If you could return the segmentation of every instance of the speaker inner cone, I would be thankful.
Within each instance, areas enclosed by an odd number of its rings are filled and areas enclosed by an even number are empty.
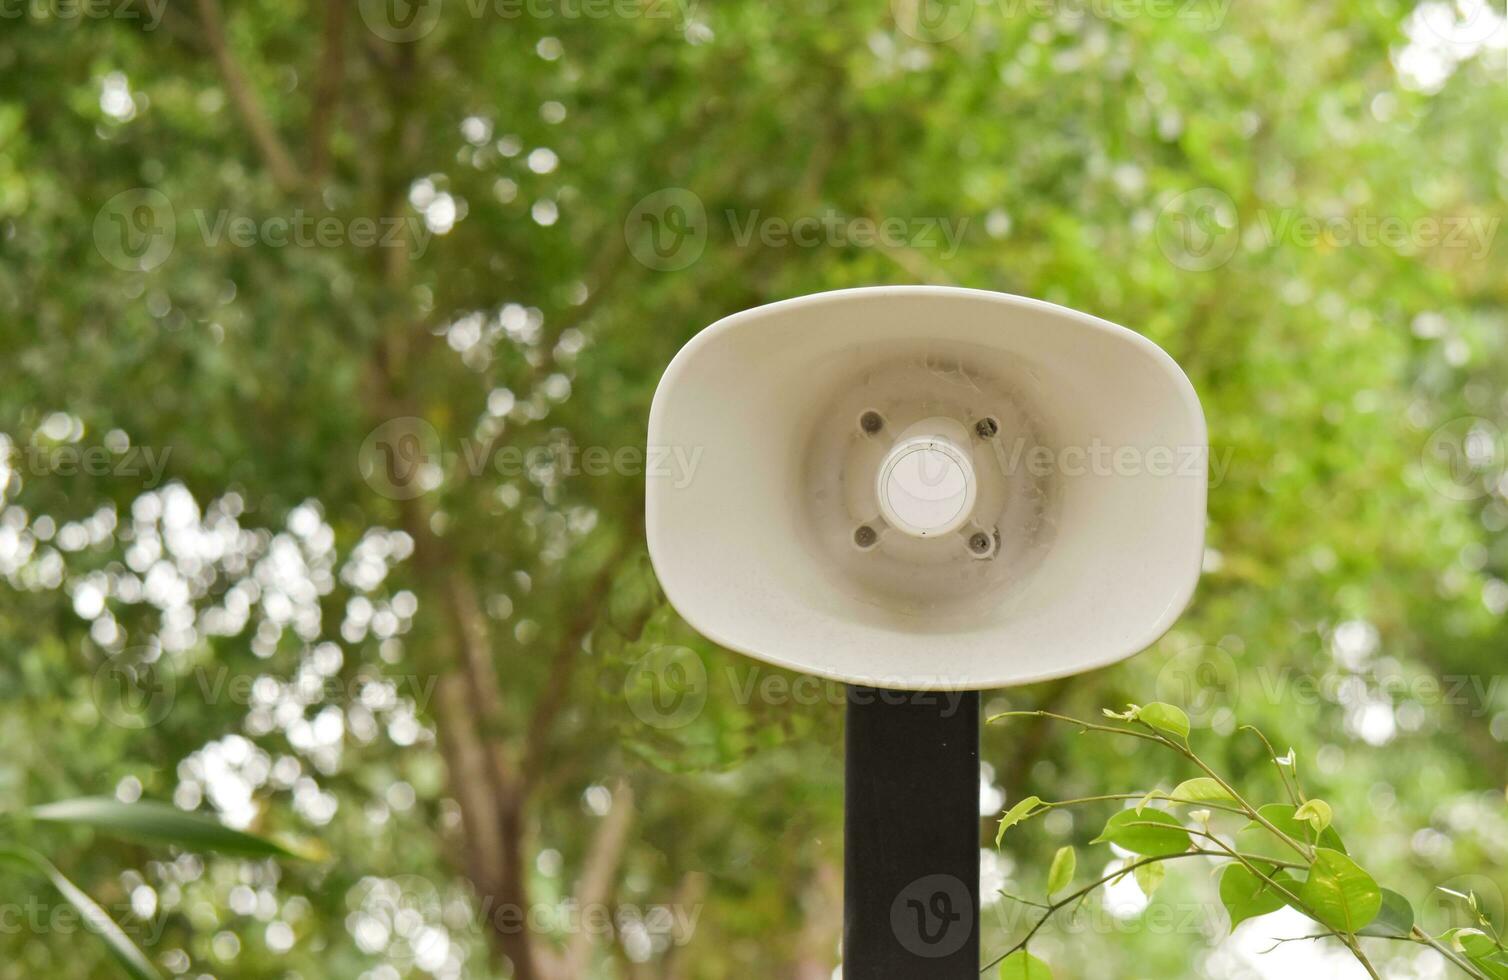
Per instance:
[[[1015,377],[982,368],[982,363],[999,361],[999,353],[960,345],[933,345],[877,358],[872,351],[849,352],[852,361],[872,363],[836,386],[837,394],[810,418],[804,463],[807,498],[800,503],[823,560],[851,594],[865,601],[904,613],[967,611],[1002,601],[1039,561],[1052,534],[1053,481],[1021,463],[1048,440],[1031,408],[1036,380],[1024,367]]]

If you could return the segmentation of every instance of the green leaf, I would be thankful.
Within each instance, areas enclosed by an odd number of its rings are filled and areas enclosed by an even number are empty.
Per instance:
[[[1150,899],[1160,887],[1166,876],[1166,862],[1156,862],[1138,865],[1134,870],[1133,877],[1143,894]]]
[[[1141,707],[1137,720],[1181,742],[1185,742],[1190,732],[1190,722],[1186,713],[1173,705],[1161,702],[1153,702]]]
[[[90,931],[98,935],[129,976],[137,980],[162,980],[161,976],[144,954],[98,904],[39,853],[19,846],[0,845],[0,857],[28,867],[43,874],[64,899],[78,912]]]
[[[1381,890],[1382,906],[1376,919],[1366,927],[1360,931],[1360,935],[1391,938],[1408,938],[1415,923],[1415,914],[1407,898],[1395,891],[1384,888]]]
[[[1503,980],[1508,977],[1508,954],[1488,935],[1480,930],[1467,928],[1454,930],[1447,935],[1452,942],[1472,963],[1494,980]]]
[[[1307,801],[1294,812],[1294,819],[1308,823],[1316,835],[1321,833],[1332,824],[1333,812],[1329,804],[1319,799],[1312,799]]]
[[[1000,820],[995,843],[998,849],[1002,841],[1004,834],[1009,828],[1026,819],[1038,812],[1035,808],[1040,807],[1042,802],[1038,796],[1028,796],[1020,801],[1008,811]]]
[[[1050,967],[1043,961],[1023,950],[1017,950],[1000,963],[999,974],[1000,980],[1051,980],[1052,974]]]
[[[1056,853],[1050,867],[1047,884],[1047,892],[1049,896],[1067,886],[1072,880],[1076,870],[1076,854],[1074,848],[1070,846],[1066,846],[1059,849]]]
[[[296,849],[263,837],[232,829],[207,816],[187,812],[169,805],[147,802],[125,804],[109,798],[81,798],[37,806],[30,810],[30,818],[39,822],[87,827],[105,835],[148,843],[166,843],[192,850],[253,857],[274,857],[315,860],[319,855],[310,849]]]
[[[1143,706],[1128,704],[1125,711],[1117,712],[1110,709],[1102,709],[1102,713],[1108,718],[1130,722],[1139,721],[1180,741],[1186,742],[1190,729],[1189,720],[1185,712],[1175,706],[1162,702],[1153,702]]]
[[[1287,804],[1269,804],[1258,807],[1259,815],[1288,836],[1301,843],[1324,847],[1347,854],[1345,846],[1333,827],[1327,827],[1317,834],[1309,821],[1297,819],[1297,808]],[[1284,860],[1295,860],[1298,852],[1278,839],[1260,823],[1253,821],[1238,836],[1239,850]]]
[[[1189,849],[1190,836],[1177,818],[1158,810],[1144,810],[1139,813],[1130,809],[1120,811],[1110,818],[1101,834],[1092,843],[1110,842],[1130,852],[1146,856],[1161,856],[1179,854]]]
[[[1341,852],[1324,847],[1318,848],[1307,879],[1300,888],[1299,897],[1320,922],[1339,932],[1353,934],[1371,923],[1379,914],[1382,904],[1381,891],[1372,877]]]
[[[1174,788],[1169,797],[1179,800],[1196,803],[1225,801],[1226,802],[1235,802],[1234,797],[1216,780],[1210,777],[1199,777],[1184,781]]]
[[[1277,911],[1288,902],[1273,885],[1272,879],[1276,872],[1275,866],[1256,862],[1257,867],[1267,877],[1260,877],[1240,862],[1227,865],[1220,879],[1219,892],[1220,898],[1230,917],[1232,931],[1243,921]]]

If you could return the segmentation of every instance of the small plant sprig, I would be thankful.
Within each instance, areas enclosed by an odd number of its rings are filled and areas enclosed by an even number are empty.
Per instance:
[[[1508,947],[1474,895],[1441,890],[1467,908],[1477,926],[1431,935],[1419,927],[1408,899],[1383,887],[1350,856],[1332,823],[1333,809],[1324,800],[1306,797],[1298,779],[1293,750],[1279,758],[1264,734],[1250,725],[1241,728],[1263,741],[1288,802],[1253,804],[1191,749],[1188,715],[1173,705],[1156,702],[1103,713],[1113,724],[1086,721],[1046,711],[1013,711],[991,717],[987,723],[1022,717],[1045,718],[1076,726],[1083,732],[1142,740],[1182,757],[1201,773],[1167,792],[1113,794],[1047,803],[1034,795],[1015,803],[999,821],[997,848],[1010,828],[1051,810],[1109,802],[1135,803],[1113,814],[1094,843],[1111,843],[1136,857],[1120,869],[1071,891],[1078,858],[1072,846],[1057,850],[1048,875],[1046,902],[1003,896],[1043,912],[1019,941],[984,969],[999,967],[1000,980],[1051,980],[1050,966],[1029,952],[1029,943],[1057,913],[1086,899],[1093,892],[1130,874],[1149,897],[1162,881],[1168,862],[1189,857],[1221,860],[1219,895],[1234,928],[1243,921],[1290,906],[1318,924],[1322,930],[1304,940],[1334,939],[1345,946],[1373,979],[1380,976],[1362,946],[1363,938],[1409,942],[1433,948],[1468,976],[1480,980],[1508,980]]]

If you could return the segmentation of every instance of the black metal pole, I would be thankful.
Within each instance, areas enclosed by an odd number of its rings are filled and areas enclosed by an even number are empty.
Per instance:
[[[844,980],[976,980],[979,975],[979,741],[980,697],[978,692],[914,692],[849,687],[846,726]]]

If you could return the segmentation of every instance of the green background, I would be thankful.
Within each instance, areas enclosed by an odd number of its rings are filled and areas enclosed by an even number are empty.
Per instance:
[[[15,824],[114,915],[164,972],[194,977],[825,978],[834,973],[841,916],[841,693],[830,687],[755,687],[781,675],[698,639],[665,604],[642,546],[642,475],[627,461],[593,473],[569,460],[642,447],[650,398],[665,364],[698,329],[735,310],[823,289],[890,283],[947,283],[1040,297],[1123,323],[1167,348],[1195,382],[1209,421],[1215,469],[1204,581],[1181,624],[1142,657],[1084,677],[986,696],[987,711],[1044,707],[1088,717],[1102,706],[1165,699],[1188,710],[1202,754],[1248,785],[1273,787],[1265,751],[1235,725],[1258,723],[1334,810],[1353,856],[1441,923],[1432,887],[1473,888],[1500,911],[1508,880],[1508,693],[1501,689],[1508,603],[1508,247],[1497,232],[1508,200],[1508,81],[1502,11],[1388,0],[850,2],[626,4],[246,0],[78,5],[28,0],[0,9],[0,428],[9,451],[0,496],[0,811],[83,794],[173,801],[258,831],[317,840],[331,857],[313,864],[209,857]],[[1048,930],[1032,948],[1068,977],[1278,976],[1227,938],[1211,878],[1176,868],[1149,910],[1113,913],[1094,897],[1074,924]],[[1167,788],[1191,774],[1150,753],[1019,720],[984,733],[989,819],[1012,801]],[[0,978],[114,976],[104,946],[67,923],[40,879],[0,870]],[[1055,848],[1092,839],[1107,813],[1036,820],[985,860],[989,886],[1039,894]],[[643,656],[707,678],[699,708],[669,724],[645,708]],[[1021,913],[992,900],[984,919],[986,953],[1014,942]],[[846,231],[793,240],[770,231],[806,218]],[[906,222],[898,239],[852,240],[864,220]],[[1412,949],[1398,949],[1394,976],[1433,976]],[[1086,873],[1112,860],[1103,845],[1079,852]]]

